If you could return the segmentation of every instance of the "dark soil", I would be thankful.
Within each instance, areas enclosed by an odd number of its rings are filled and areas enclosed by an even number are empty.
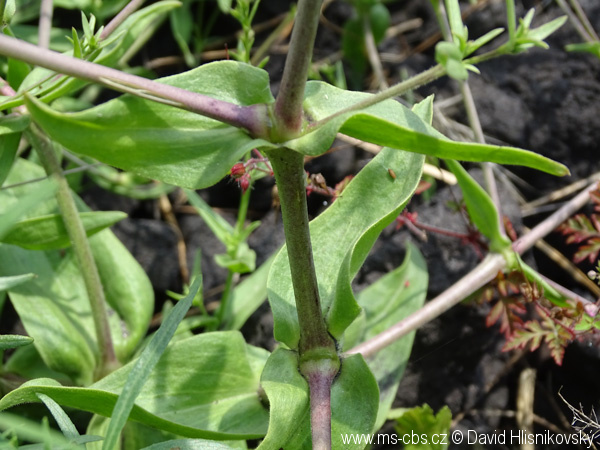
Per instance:
[[[503,337],[495,327],[487,328],[484,322],[488,308],[464,304],[457,307],[417,331],[412,357],[400,386],[396,406],[407,407],[428,403],[435,411],[447,404],[458,421],[457,429],[491,433],[497,430],[518,430],[514,417],[519,376],[526,367],[537,371],[534,413],[566,432],[572,415],[557,397],[558,389],[574,406],[581,402],[586,410],[600,407],[600,385],[597,381],[600,365],[598,349],[575,343],[568,348],[562,366],[555,365],[546,351],[519,354],[502,352]],[[591,55],[566,53],[563,46],[580,40],[568,23],[549,42],[551,50],[535,49],[523,56],[502,58],[480,65],[481,76],[471,75],[470,83],[485,133],[493,138],[515,146],[532,150],[562,162],[570,168],[573,176],[557,179],[532,171],[510,167],[510,171],[528,182],[525,194],[531,199],[598,171],[597,155],[600,138],[600,61]],[[131,216],[113,229],[141,263],[153,282],[158,301],[163,302],[165,289],[182,290],[176,250],[177,234],[161,219],[155,202],[128,200],[90,189],[84,199],[95,209],[123,209]],[[407,230],[397,231],[392,226],[385,231],[354,282],[359,290],[402,263],[406,240],[413,239],[427,258],[431,281],[428,298],[433,298],[474,267],[480,258],[476,250],[454,238],[430,234],[427,243],[415,239]],[[190,267],[197,249],[201,249],[205,289],[209,291],[224,284],[226,272],[214,263],[213,255],[224,250],[199,217],[186,214],[177,214],[187,248],[187,260]],[[261,263],[284,242],[279,212],[271,206],[272,180],[264,179],[257,184],[251,201],[250,218],[262,220],[262,225],[249,239]],[[394,23],[417,16],[425,20],[421,28],[381,44],[385,51],[413,49],[435,30],[434,17],[426,0],[390,3]],[[450,212],[447,204],[460,196],[459,190],[440,185],[431,200],[415,199],[408,209],[419,214],[419,221],[460,231],[465,229],[464,217]],[[356,171],[371,157],[359,149],[347,148],[310,162],[307,168],[311,173],[322,173],[330,186]],[[266,304],[255,313],[242,330],[250,343],[273,349],[272,320]],[[226,180],[201,194],[229,220],[233,222],[239,192],[235,183]],[[504,1],[491,1],[489,5],[470,17],[467,22],[474,37],[504,23]],[[391,81],[398,80],[401,69],[413,74],[434,64],[433,46],[397,65],[386,63],[384,67]],[[332,29],[322,28],[314,59],[320,59],[340,49],[339,37]],[[523,15],[526,7],[542,7],[536,23],[542,23],[561,14],[553,2],[519,2],[518,15]],[[417,92],[422,96],[435,93],[438,99],[451,97],[459,91],[451,80],[441,80]],[[324,12],[329,20],[340,25],[351,15],[352,9],[343,2],[335,2]],[[503,196],[505,210],[519,231],[523,224],[516,202],[505,192]],[[580,1],[596,29],[600,31],[600,3],[595,0]],[[283,55],[274,55],[267,67],[274,80],[275,89],[282,69]],[[557,272],[549,263],[536,254],[527,260],[543,271]],[[286,10],[287,2],[265,1],[266,15]],[[316,215],[326,206],[327,198],[314,196],[310,198],[312,215]],[[458,107],[452,116],[466,124],[465,113]],[[528,217],[525,225],[532,226],[544,217]],[[517,448],[513,445],[487,445],[480,448]],[[579,292],[567,276],[559,281]],[[536,423],[535,432],[546,432],[546,425]],[[540,450],[565,446],[537,445]],[[389,424],[383,431],[393,432]]]

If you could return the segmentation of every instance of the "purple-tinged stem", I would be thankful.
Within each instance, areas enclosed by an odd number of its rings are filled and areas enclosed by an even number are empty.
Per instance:
[[[71,57],[52,51],[40,48],[31,44],[0,34],[0,54],[27,62],[31,64],[41,66],[57,72],[104,85],[116,90],[160,101],[247,130],[255,137],[266,137],[268,133],[268,114],[266,105],[241,106],[182,89],[129,74],[107,67]]]
[[[320,360],[305,362],[302,367],[302,372],[307,380],[310,390],[310,402],[311,424],[312,446],[312,450],[331,450],[331,387],[339,369],[339,365],[328,359],[324,360]]]
[[[396,341],[403,336],[437,317],[458,303],[494,278],[498,271],[506,268],[506,262],[501,254],[490,254],[470,272],[447,290],[429,302],[422,308],[376,336],[348,351],[347,354],[354,354],[359,353],[366,357],[377,352]],[[594,182],[566,204],[519,239],[513,245],[513,250],[520,254],[531,248],[537,240],[541,239],[555,229],[562,223],[570,217],[589,201],[589,192],[596,189],[598,183]]]

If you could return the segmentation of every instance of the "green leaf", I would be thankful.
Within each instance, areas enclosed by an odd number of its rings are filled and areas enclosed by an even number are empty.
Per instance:
[[[470,217],[473,223],[484,236],[490,240],[490,251],[501,253],[511,247],[511,242],[502,232],[500,228],[500,221],[498,212],[491,198],[487,193],[469,174],[458,162],[451,160],[445,160],[446,164],[456,177],[463,193],[463,197]]]
[[[252,139],[242,130],[190,112],[131,96],[127,95],[81,113],[63,114],[54,111],[34,99],[27,99],[28,108],[33,117],[52,138],[76,153],[93,157],[101,161],[146,177],[193,189],[210,186],[220,180],[241,157],[253,148],[272,145],[262,140]],[[241,105],[272,102],[267,72],[251,66],[231,61],[221,61],[205,65],[179,75],[162,79],[162,82]]]
[[[350,284],[380,232],[396,218],[413,193],[419,181],[424,161],[423,156],[386,148],[379,153],[349,184],[338,199],[323,213],[310,223],[310,229],[323,312],[327,320],[329,332],[336,338],[340,338],[344,331],[359,313],[360,309],[354,298]],[[286,248],[284,247],[274,262],[268,279],[268,294],[274,318],[274,333],[276,339],[291,348],[296,348],[299,340],[299,327]],[[395,179],[390,174],[390,170],[395,174]]]
[[[503,33],[504,29],[502,28],[497,28],[488,32],[474,41],[470,41],[467,43],[467,47],[465,51],[465,57],[471,54],[483,46],[490,42],[498,36]]]
[[[218,5],[221,11],[226,14],[229,14],[231,9],[232,0],[217,0]]]
[[[286,450],[311,449],[310,414],[308,385],[298,370],[297,353],[279,348],[270,357],[261,376],[261,383],[269,399],[271,419],[268,432],[258,450],[278,450],[282,448]],[[378,392],[377,385],[361,355],[354,355],[343,360],[340,373],[333,384],[331,392],[332,426],[332,448],[361,449],[365,446],[342,444],[341,439],[342,434],[366,434],[372,432],[378,404]]]
[[[262,437],[266,433],[269,415],[260,402],[258,394],[260,373],[267,358],[268,352],[247,345],[239,332],[225,332],[207,333],[172,343],[166,350],[150,375],[131,412],[129,419],[140,423],[185,437],[209,439],[254,439]],[[110,415],[134,365],[134,361],[87,388],[65,387],[50,379],[38,379],[27,383],[0,399],[0,411],[21,403],[37,402],[36,393],[44,393],[64,407],[71,407],[106,416]]]
[[[0,335],[0,351],[29,345],[33,343],[33,339],[29,336],[15,335]]]
[[[0,239],[1,242],[19,246],[26,249],[35,250],[49,250],[66,248],[71,245],[70,239],[61,216],[58,214],[49,215],[22,220],[14,225],[10,232]],[[127,214],[117,211],[85,212],[79,214],[81,220],[87,235],[91,236],[127,217]]]
[[[27,251],[11,245],[0,245],[0,274],[17,276],[31,271],[38,276],[28,283],[10,288],[9,295],[29,335],[36,339],[35,345],[45,363],[50,369],[67,374],[79,384],[91,384],[96,352],[95,333],[87,293],[77,262],[70,249],[64,253],[53,251]],[[109,321],[117,355],[122,362],[127,361],[145,335],[154,307],[152,287],[143,270],[127,250],[109,230],[105,230],[90,238],[90,242],[109,306]],[[54,192],[54,184],[45,182],[25,184],[9,190],[0,191],[0,210],[8,210],[7,216],[22,208],[21,214],[41,215],[56,212],[57,205],[54,199],[41,203],[35,201],[27,206],[29,196],[42,194],[46,196]],[[19,158],[9,176],[9,183],[17,183],[44,175],[42,167]],[[87,207],[77,198],[80,210]],[[4,221],[0,221],[0,228],[5,225]]]
[[[452,34],[458,38],[459,40],[466,41],[467,37],[466,33],[466,29],[463,23],[462,18],[461,12],[458,0],[447,0],[445,1],[448,18],[450,27]]]
[[[22,131],[28,127],[30,123],[30,117],[26,115],[12,115],[8,115],[0,116],[0,136],[7,134],[14,134],[18,132]],[[7,139],[3,136],[2,139]]]
[[[0,430],[9,430],[17,435],[22,440],[32,442],[41,442],[48,446],[40,448],[58,448],[66,450],[82,450],[78,442],[70,442],[59,432],[49,428],[47,423],[32,420],[22,416],[8,413],[0,413]],[[85,437],[86,441],[95,438]]]
[[[53,400],[49,397],[43,394],[37,394],[38,398],[43,402],[52,414],[59,427],[61,431],[65,437],[71,440],[80,436],[80,435],[75,426],[71,420],[62,408]]]
[[[240,284],[235,287],[231,301],[231,312],[223,325],[224,329],[238,330],[243,326],[246,321],[258,308],[267,299],[267,281],[271,266],[276,256],[276,252],[255,271],[243,280]]]
[[[416,407],[409,410],[402,415],[397,421],[396,429],[398,434],[403,434],[423,436],[427,439],[418,439],[417,442],[404,442],[404,448],[408,450],[445,450],[448,446],[449,440],[442,438],[448,434],[450,429],[452,417],[450,409],[445,405],[436,415],[430,407],[426,404],[421,407]]]
[[[111,421],[102,447],[107,450],[113,449],[134,405],[136,399],[168,345],[181,321],[189,309],[196,294],[202,285],[202,277],[197,277],[195,281],[190,288],[188,295],[177,304],[171,311],[133,366],[131,370],[111,415]]]
[[[566,45],[565,49],[570,52],[585,52],[590,53],[594,55],[600,59],[600,41],[596,41],[594,42],[588,42],[572,44]]]
[[[307,155],[319,155],[328,150],[333,142],[338,131],[362,140],[380,145],[412,152],[443,158],[478,162],[485,161],[526,166],[552,174],[562,176],[570,173],[565,166],[535,153],[517,148],[470,143],[457,143],[449,140],[405,107],[395,100],[389,100],[360,111],[349,112],[341,115],[320,126],[309,128],[306,134],[299,138],[285,143],[286,146]],[[305,111],[312,121],[319,121],[370,97],[372,94],[344,91],[321,82],[312,81],[307,84],[304,106]]]
[[[383,39],[387,30],[390,26],[391,22],[391,16],[388,9],[384,4],[380,3],[376,3],[369,9],[369,19],[374,40],[376,44],[379,44]]]
[[[0,211],[2,211],[0,223],[0,240],[9,233],[14,224],[18,222],[20,218],[24,216],[47,199],[53,196],[58,186],[54,180],[50,179],[37,184],[32,188],[27,190],[27,194],[20,197],[18,201],[16,200],[11,204],[9,209],[6,204],[0,203]],[[24,189],[11,190],[22,192]]]
[[[194,191],[187,189],[186,188],[185,193],[190,203],[196,210],[213,233],[219,240],[222,244],[227,245],[231,237],[234,233],[234,229],[223,217],[218,214]]]
[[[365,320],[354,322],[349,328],[347,334],[354,337],[354,341],[344,340],[345,350],[378,334],[421,308],[426,298],[428,283],[428,276],[426,263],[418,248],[408,242],[405,260],[401,266],[387,274],[358,294],[358,303],[364,309]],[[365,359],[379,386],[379,406],[375,430],[383,426],[396,395],[398,386],[409,359],[415,332],[413,332]]]
[[[175,449],[182,450],[234,450],[240,447],[234,447],[218,442],[201,439],[180,439],[176,440],[167,441],[152,445],[141,450],[171,450]]]
[[[4,291],[8,290],[13,287],[17,286],[30,280],[36,277],[34,273],[12,276],[0,277],[0,291]]]

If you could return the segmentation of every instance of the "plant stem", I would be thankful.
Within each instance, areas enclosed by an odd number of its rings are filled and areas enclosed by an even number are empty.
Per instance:
[[[302,106],[308,71],[312,59],[312,55],[318,24],[322,0],[300,0],[290,43],[290,50],[288,54],[280,87],[274,108],[278,139],[289,139],[300,133],[302,127],[303,111]]]
[[[494,278],[498,271],[506,268],[506,260],[499,254],[490,254],[475,268],[451,287],[434,299],[428,302],[423,308],[402,320],[386,330],[348,351],[347,354],[354,354],[359,353],[366,357],[390,345],[406,334],[414,330],[445,312]],[[570,217],[589,201],[589,192],[597,188],[598,183],[594,182],[566,204],[515,242],[512,247],[514,251],[521,254],[533,246],[535,242],[550,233],[559,225]]]
[[[301,356],[304,352],[317,348],[332,348],[335,353],[335,345],[327,330],[321,309],[317,280],[314,265],[311,245],[305,189],[305,182],[306,176],[303,163],[303,155],[288,149],[276,149],[268,153],[277,184],[280,201],[287,248],[301,334],[299,347]]]
[[[41,0],[40,13],[38,32],[38,45],[43,48],[49,48],[53,11],[53,0]]]
[[[341,365],[333,338],[329,335],[321,309],[318,287],[311,246],[305,189],[306,174],[304,170],[303,155],[285,148],[267,152],[271,163],[278,187],[289,262],[300,330],[299,354],[299,369],[308,382],[310,390],[311,414],[311,430],[314,449],[331,449],[331,414],[330,405],[331,385]]]
[[[106,26],[103,30],[100,36],[101,40],[105,39],[122,23],[134,12],[142,6],[145,0],[131,0]]]
[[[55,177],[58,181],[57,202],[75,254],[87,291],[94,323],[99,353],[99,363],[94,378],[99,379],[116,369],[119,365],[115,353],[109,325],[104,292],[99,275],[88,240],[67,181],[62,171],[51,142],[36,125],[32,123],[27,132],[27,137],[38,152],[39,157],[47,173]]]
[[[0,54],[26,62],[44,67],[57,72],[104,85],[110,88],[174,106],[209,117],[234,126],[247,129],[254,137],[266,137],[268,133],[268,115],[266,105],[260,105],[241,106],[175,87],[116,70],[111,68],[67,56],[0,34]]]
[[[399,83],[385,90],[351,106],[343,109],[315,123],[311,124],[310,129],[312,131],[328,123],[332,120],[347,113],[361,110],[374,105],[390,98],[403,94],[408,91],[415,89],[422,85],[429,83],[446,74],[446,70],[443,66],[439,64],[409,79]]]

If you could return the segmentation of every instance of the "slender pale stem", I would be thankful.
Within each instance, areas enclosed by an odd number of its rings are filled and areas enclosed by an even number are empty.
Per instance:
[[[430,301],[421,309],[372,338],[348,351],[347,354],[354,354],[359,353],[366,357],[377,352],[396,341],[403,336],[437,317],[455,305],[494,278],[498,272],[506,267],[506,262],[501,254],[490,254],[475,268],[451,287],[434,299]],[[537,240],[541,239],[570,217],[589,201],[589,192],[597,188],[597,183],[593,183],[562,207],[519,239],[513,245],[513,250],[521,254],[533,246]]]
[[[53,0],[41,0],[38,36],[38,45],[43,48],[49,48],[52,22],[53,10]]]
[[[104,291],[88,240],[67,181],[63,174],[57,157],[55,153],[51,142],[36,125],[32,124],[27,131],[27,137],[38,152],[41,161],[47,173],[55,177],[58,181],[57,202],[75,254],[87,291],[94,323],[99,352],[99,364],[95,375],[97,380],[116,369],[119,364],[116,358],[108,320]]]
[[[110,88],[162,102],[206,116],[234,126],[247,129],[252,135],[264,137],[268,135],[268,115],[266,105],[239,106],[228,102],[211,98],[207,96],[126,73],[107,67],[78,59],[38,47],[22,41],[0,34],[0,54],[44,67],[57,72],[104,85]]]
[[[145,0],[131,0],[106,26],[103,30],[100,36],[100,39],[105,39],[120,25],[133,13],[142,6]]]
[[[322,0],[300,0],[290,43],[290,50],[288,54],[280,87],[275,104],[275,113],[278,138],[287,139],[296,135],[301,131],[303,119],[303,111],[302,106],[307,77],[312,58],[312,54],[317,30]]]

